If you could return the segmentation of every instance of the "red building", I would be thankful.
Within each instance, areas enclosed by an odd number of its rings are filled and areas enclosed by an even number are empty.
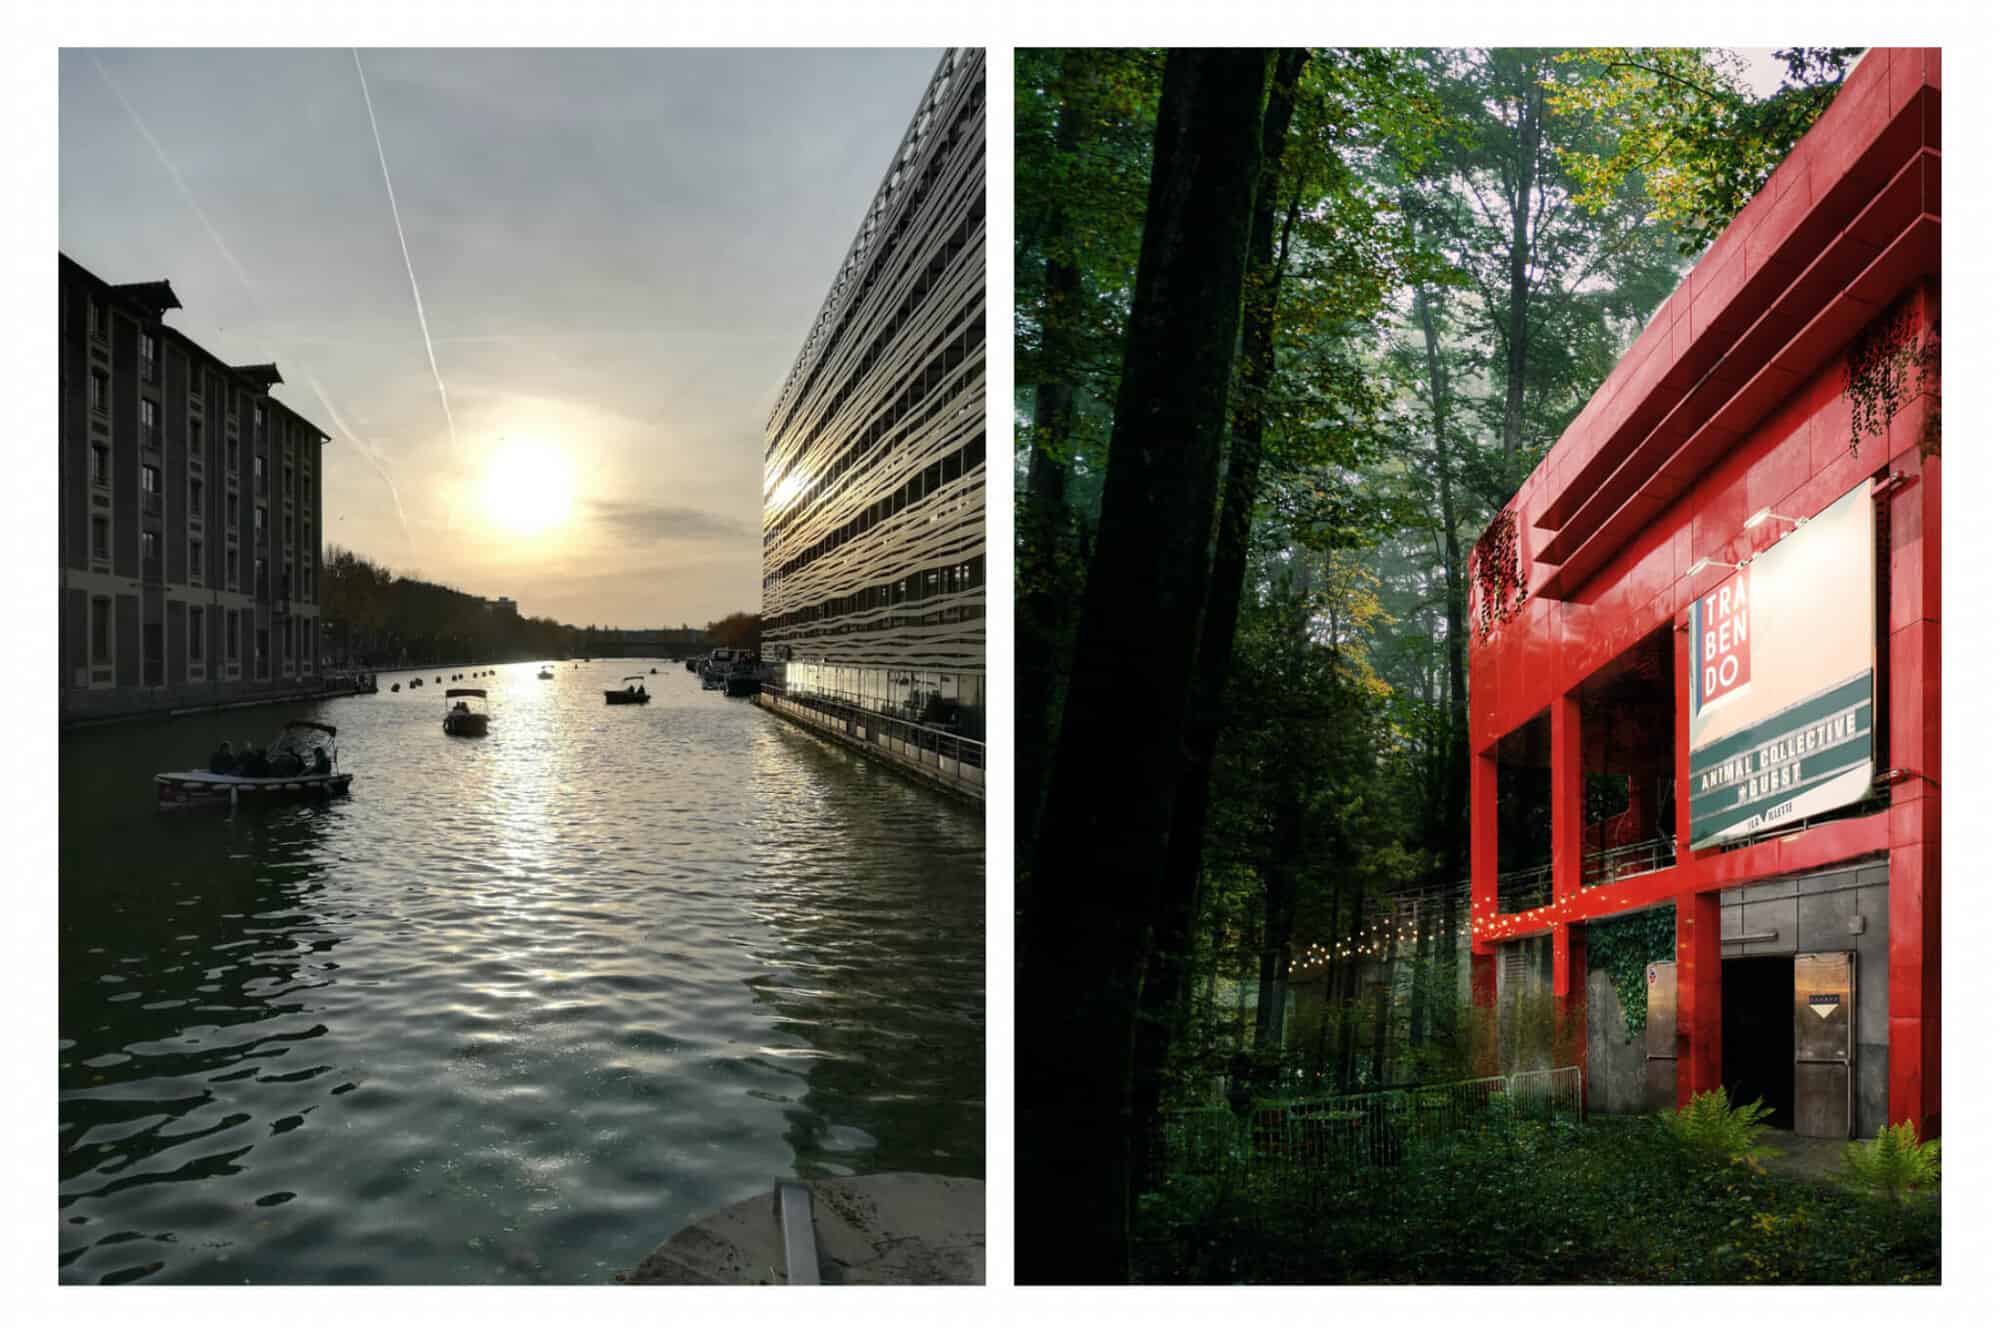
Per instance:
[[[1559,1007],[1583,1012],[1592,923],[1671,903],[1675,954],[1655,976],[1654,1086],[1677,1102],[1718,1085],[1763,1096],[1803,1133],[1843,1136],[1910,1119],[1927,1138],[1940,1133],[1940,461],[1938,453],[1940,58],[1936,49],[1876,49],[1859,61],[1832,106],[1701,259],[1498,518],[1472,556],[1474,640],[1470,654],[1473,998],[1490,1006],[1517,954],[1538,957]],[[1500,903],[1508,864],[1551,863],[1540,890]]]

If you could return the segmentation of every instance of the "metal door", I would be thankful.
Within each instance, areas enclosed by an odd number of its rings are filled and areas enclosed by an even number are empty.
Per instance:
[[[1650,963],[1647,968],[1647,1013],[1645,1035],[1645,1103],[1649,1109],[1673,1109],[1676,1104],[1676,964],[1671,960]]]
[[[1797,954],[1794,961],[1795,1094],[1795,1132],[1807,1137],[1839,1139],[1852,1137],[1854,1088],[1852,1079],[1854,968],[1853,952]]]

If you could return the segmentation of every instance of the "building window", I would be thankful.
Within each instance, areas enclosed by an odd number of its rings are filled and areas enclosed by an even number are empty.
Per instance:
[[[260,600],[268,597],[266,558],[260,555],[254,559],[254,577],[253,592]]]
[[[106,322],[102,305],[95,298],[88,301],[88,330],[92,338],[102,340],[106,335]]]
[[[233,540],[225,549],[225,576],[227,588],[235,591],[239,582],[239,551]]]
[[[268,629],[257,629],[256,634],[256,652],[255,673],[257,678],[261,680],[268,679],[270,674],[270,635]]]
[[[93,368],[90,372],[90,407],[93,412],[109,413],[109,376],[105,371]]]
[[[201,418],[194,417],[189,419],[188,449],[191,466],[198,467],[204,454],[203,425]]]
[[[226,440],[226,472],[233,478],[239,472],[239,455],[237,439],[232,435]]]
[[[265,534],[267,523],[267,511],[265,506],[260,505],[255,507],[253,532],[257,540],[261,543]]]
[[[189,503],[189,520],[198,524],[205,518],[206,514],[204,503],[205,497],[203,482],[198,478],[190,478],[188,485]]]
[[[111,482],[110,467],[110,452],[108,446],[100,443],[94,443],[90,446],[91,464],[91,480],[93,485],[103,488],[108,488]]]
[[[265,408],[263,402],[259,402],[254,405],[253,412],[253,423],[254,429],[260,432],[265,428]]]
[[[101,515],[96,515],[91,517],[91,558],[96,561],[108,562],[110,558],[110,532],[109,519]]]
[[[151,400],[142,398],[139,405],[140,409],[141,443],[145,448],[157,451],[159,447],[159,425],[157,407]]]
[[[159,556],[159,534],[152,530],[141,530],[141,552],[142,560],[148,572],[156,572]]]
[[[189,547],[189,563],[190,581],[200,585],[204,580],[204,544],[201,538],[190,538]]]
[[[160,488],[160,473],[158,467],[151,465],[141,465],[141,476],[142,502],[144,512],[155,515],[161,511]]]
[[[263,496],[267,493],[266,460],[260,453],[253,460],[254,493],[258,496]]]
[[[93,665],[108,666],[112,664],[112,600],[108,597],[98,597],[91,600],[91,660]]]
[[[156,382],[158,378],[158,341],[153,334],[141,332],[139,340],[140,370],[140,378],[147,382]]]
[[[225,627],[225,637],[226,659],[233,664],[240,658],[240,612],[232,609],[226,612]]]
[[[189,661],[198,664],[204,660],[204,638],[205,620],[203,607],[190,607],[188,611],[188,627]]]
[[[164,684],[163,626],[157,622],[142,625],[142,640],[144,681],[146,685],[156,687]]]

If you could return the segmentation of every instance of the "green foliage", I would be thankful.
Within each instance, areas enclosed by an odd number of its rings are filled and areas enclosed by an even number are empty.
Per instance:
[[[1725,1090],[1719,1089],[1693,1095],[1685,1106],[1657,1113],[1667,1135],[1694,1163],[1712,1167],[1743,1165],[1761,1171],[1760,1160],[1778,1155],[1778,1151],[1758,1143],[1768,1127],[1760,1123],[1773,1114],[1773,1108],[1765,1106],[1760,1097],[1741,1107],[1732,1106]]]
[[[1214,1177],[1175,1181],[1141,1203],[1137,1274],[1139,1281],[1188,1283],[1577,1284],[1937,1284],[1940,1276],[1940,1213],[1937,1194],[1919,1195],[1890,1228],[1874,1210],[1854,1208],[1851,1196],[1777,1173],[1688,1172],[1681,1154],[1650,1117],[1597,1117],[1586,1123],[1498,1122],[1309,1195],[1227,1187]]]
[[[1907,1121],[1898,1125],[1884,1126],[1873,1140],[1849,1143],[1843,1147],[1844,1174],[1848,1183],[1862,1192],[1875,1195],[1900,1208],[1920,1192],[1937,1188],[1941,1175],[1940,1145],[1937,1141],[1919,1142],[1913,1122]]]
[[[1549,82],[1552,105],[1566,112],[1593,118],[1612,139],[1610,148],[1571,147],[1558,150],[1564,165],[1582,184],[1577,201],[1593,211],[1607,207],[1634,177],[1642,181],[1654,217],[1676,228],[1684,254],[1698,254],[1735,217],[1837,94],[1848,67],[1862,48],[1790,48],[1776,53],[1788,69],[1781,87],[1762,100],[1749,91],[1740,57],[1731,52],[1696,48],[1610,48],[1572,50],[1558,57],[1562,72]]]
[[[1941,327],[1935,320],[1927,330],[1921,327],[1913,304],[1879,318],[1850,348],[1847,359],[1847,394],[1850,405],[1850,454],[1858,455],[1862,440],[1888,432],[1890,424],[1912,395],[1930,395],[1928,411],[1920,432],[1919,447],[1924,457],[1941,452],[1941,429],[1939,398],[1941,367]]]
[[[1585,934],[1589,968],[1607,970],[1618,999],[1628,1038],[1639,1036],[1646,1022],[1646,968],[1649,963],[1675,957],[1675,909],[1669,905],[1603,922],[1591,922]]]

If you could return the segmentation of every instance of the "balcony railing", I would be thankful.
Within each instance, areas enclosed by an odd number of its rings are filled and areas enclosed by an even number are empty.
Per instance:
[[[1676,857],[1675,838],[1662,837],[1611,848],[1585,851],[1582,860],[1581,882],[1587,885],[1604,884],[1661,869],[1674,864]]]
[[[863,723],[875,739],[900,742],[912,746],[928,758],[956,762],[966,767],[985,769],[985,746],[983,742],[810,693],[788,693],[782,685],[767,682],[763,686],[764,692],[844,722]]]

